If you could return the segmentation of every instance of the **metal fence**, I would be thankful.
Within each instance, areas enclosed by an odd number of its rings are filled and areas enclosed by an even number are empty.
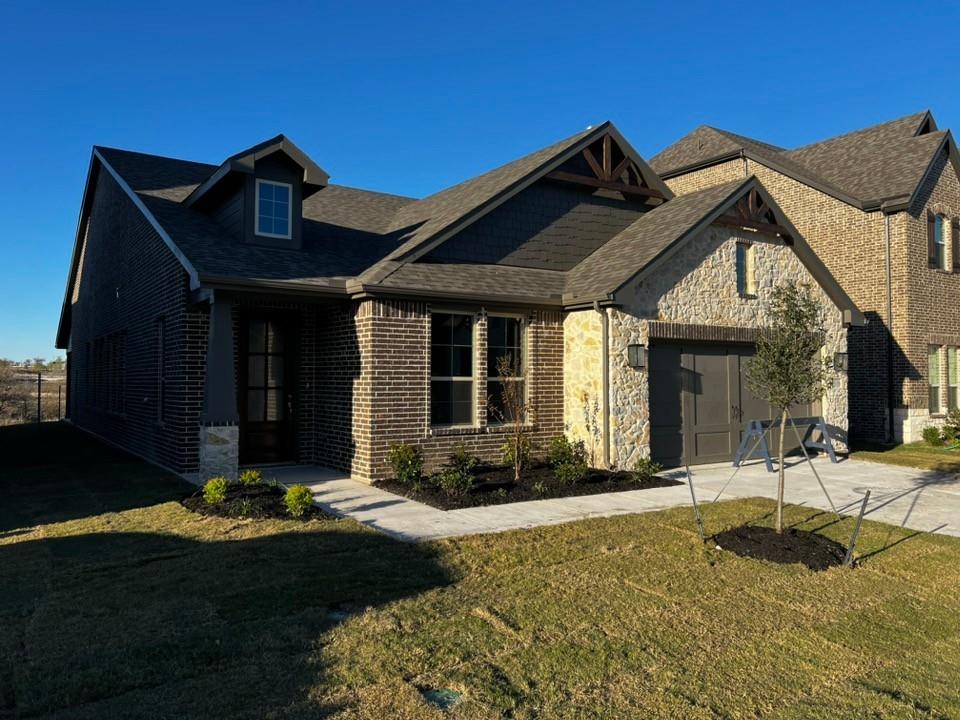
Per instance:
[[[65,375],[62,371],[58,372],[28,371],[15,372],[13,386],[7,389],[9,400],[6,413],[0,419],[0,424],[38,423],[45,421],[55,421],[63,418],[66,408]]]

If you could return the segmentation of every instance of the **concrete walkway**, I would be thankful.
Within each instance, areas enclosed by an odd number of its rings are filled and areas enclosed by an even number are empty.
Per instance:
[[[668,471],[663,474],[675,477],[685,484],[671,487],[443,511],[353,480],[341,473],[324,468],[307,466],[273,467],[264,474],[287,485],[300,484],[310,487],[319,506],[335,515],[350,518],[402,541],[414,542],[564,523],[587,518],[646,512],[692,504],[684,472]],[[867,518],[917,530],[960,536],[960,476],[850,460],[833,465],[826,458],[813,460],[838,510],[846,515],[858,512],[864,489],[872,490]],[[806,461],[790,458],[786,476],[786,500],[791,503],[829,511],[830,506]],[[767,473],[760,461],[743,467],[720,498],[776,497],[776,473]],[[710,503],[733,472],[728,464],[693,467],[693,478],[700,503]]]

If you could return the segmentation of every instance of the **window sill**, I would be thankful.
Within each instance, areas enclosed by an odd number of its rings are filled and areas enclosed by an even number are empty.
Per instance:
[[[749,293],[745,294],[739,294],[740,299],[747,300],[755,300],[758,298],[757,294],[752,294]]]
[[[460,436],[490,434],[507,434],[513,430],[513,425],[509,424],[494,424],[483,426],[467,425],[451,426],[432,426],[429,431],[429,436],[439,437],[452,436]],[[533,429],[533,424],[528,423],[523,426],[527,431]]]

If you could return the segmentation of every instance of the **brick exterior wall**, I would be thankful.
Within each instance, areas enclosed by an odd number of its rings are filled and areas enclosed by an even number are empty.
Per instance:
[[[95,184],[95,202],[89,218],[78,278],[72,292],[72,320],[70,342],[70,418],[73,423],[150,460],[182,473],[194,472],[197,465],[197,428],[201,407],[206,348],[207,315],[188,306],[188,276],[156,232],[108,173],[99,171]],[[95,365],[95,349],[100,339],[119,334],[122,338],[122,359],[110,382],[123,398],[111,409],[96,397],[96,377],[105,370]],[[166,340],[166,399],[162,423],[159,415],[157,322],[163,317]],[[109,381],[101,374],[101,382]]]
[[[893,367],[894,430],[898,440],[916,440],[923,426],[930,422],[927,410],[927,344],[959,344],[934,342],[935,338],[960,336],[960,328],[952,313],[943,311],[960,290],[960,276],[927,268],[926,209],[960,218],[960,183],[944,155],[931,171],[913,208],[890,216],[892,319],[887,315],[885,216],[880,212],[865,212],[757,162],[730,161],[667,180],[671,189],[679,195],[746,176],[744,172],[757,176],[868,319],[868,325],[849,330],[850,432],[854,439],[886,439],[888,432],[888,363]],[[944,350],[942,387],[946,387],[946,359]],[[888,360],[890,332],[893,336],[892,359]]]
[[[499,461],[505,437],[502,428],[488,425],[486,417],[486,312],[480,306],[467,309],[475,315],[474,360],[475,406],[472,428],[431,428],[429,419],[430,305],[424,302],[364,300],[351,313],[344,313],[344,327],[353,329],[358,345],[347,348],[353,353],[336,392],[346,411],[348,395],[352,403],[350,439],[343,437],[330,445],[339,468],[348,469],[357,479],[374,480],[390,476],[386,457],[391,443],[407,442],[423,449],[428,471],[444,463],[459,443],[486,461]],[[532,435],[534,445],[541,448],[553,437],[563,432],[563,332],[560,312],[536,311],[523,314],[527,321],[525,338],[528,393],[537,409]],[[435,305],[434,309],[442,313],[446,308]],[[349,456],[349,469],[343,462]],[[348,329],[342,342],[352,333]],[[345,421],[347,412],[339,415]]]

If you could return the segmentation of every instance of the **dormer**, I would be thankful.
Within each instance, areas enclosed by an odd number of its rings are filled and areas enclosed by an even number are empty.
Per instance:
[[[302,201],[327,185],[330,176],[284,135],[278,136],[234,155],[226,160],[184,200],[183,204],[207,213],[235,237],[245,243],[296,249],[302,247]]]

